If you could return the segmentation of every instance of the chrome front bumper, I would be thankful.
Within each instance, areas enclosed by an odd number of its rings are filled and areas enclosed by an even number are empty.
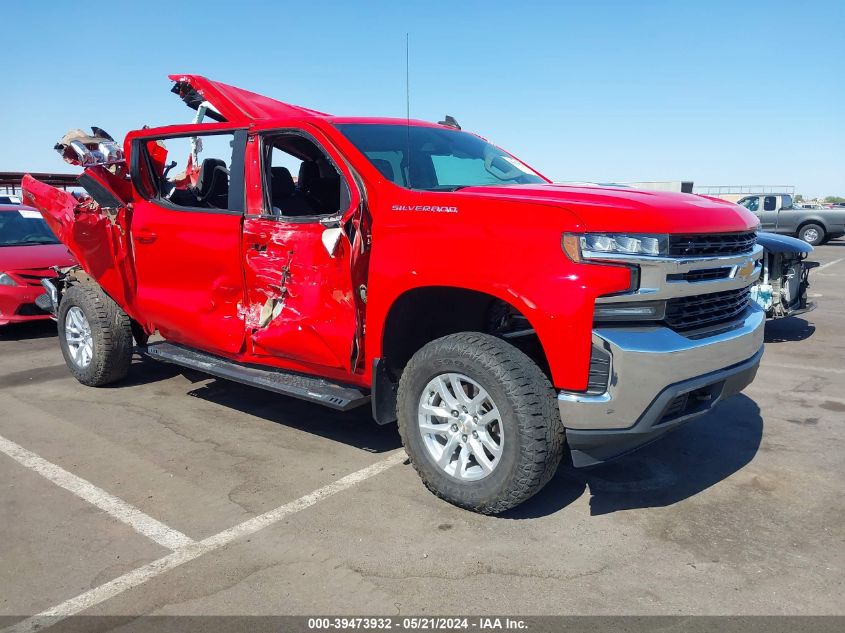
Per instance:
[[[765,313],[756,306],[750,308],[742,319],[707,336],[688,338],[666,327],[604,327],[593,330],[593,343],[607,351],[612,358],[607,392],[596,395],[561,391],[558,396],[558,406],[576,466],[587,465],[608,459],[644,444],[680,424],[705,413],[723,399],[740,391],[752,381],[762,355]]]

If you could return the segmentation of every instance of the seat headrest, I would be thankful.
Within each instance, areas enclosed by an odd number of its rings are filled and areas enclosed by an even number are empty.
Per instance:
[[[206,195],[214,183],[215,177],[215,173],[218,168],[222,168],[223,173],[227,173],[226,164],[222,159],[212,158],[207,158],[202,161],[199,173],[196,187],[201,195]]]
[[[278,199],[286,198],[292,196],[295,191],[295,185],[292,176],[286,167],[271,167],[271,196],[274,201]]]
[[[395,176],[393,168],[389,161],[382,159],[371,159],[371,162],[386,179],[392,182],[396,182],[394,181]]]
[[[297,186],[300,191],[308,191],[313,182],[320,177],[320,172],[319,167],[316,162],[308,161],[303,161],[299,170]]]

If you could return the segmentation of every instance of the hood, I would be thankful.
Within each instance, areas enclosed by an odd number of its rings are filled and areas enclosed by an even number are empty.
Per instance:
[[[660,233],[716,233],[754,230],[759,224],[758,218],[745,208],[730,202],[689,194],[615,187],[579,186],[548,184],[481,186],[466,187],[455,192],[456,196],[470,196],[495,200],[540,204],[565,208],[579,217],[585,231]]]
[[[802,240],[795,238],[789,236],[764,232],[757,232],[757,242],[769,252],[778,253],[791,253],[795,254],[802,253],[808,254],[814,251],[812,246]]]
[[[0,272],[19,271],[38,269],[46,269],[52,266],[69,266],[75,263],[66,246],[62,244],[50,244],[46,245],[8,246],[0,246]]]

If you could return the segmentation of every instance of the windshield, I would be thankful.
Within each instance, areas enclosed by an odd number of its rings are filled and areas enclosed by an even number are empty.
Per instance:
[[[47,244],[58,244],[59,240],[54,235],[38,211],[22,209],[17,211],[0,212],[0,247]]]
[[[543,183],[548,182],[523,163],[495,146],[472,134],[455,130],[431,127],[384,124],[338,124],[337,128],[362,152],[384,177],[400,186],[412,189],[434,191],[453,191],[462,187],[481,185],[502,185]]]

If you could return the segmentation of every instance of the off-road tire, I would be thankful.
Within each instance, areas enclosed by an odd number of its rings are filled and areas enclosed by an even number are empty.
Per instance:
[[[127,375],[131,362],[133,350],[133,340],[130,317],[98,286],[90,283],[81,283],[72,286],[65,291],[61,299],[58,312],[58,328],[59,340],[63,355],[68,366],[75,378],[84,385],[95,387],[104,386],[121,380]],[[65,331],[66,316],[68,311],[75,306],[81,309],[90,326],[93,343],[93,351],[90,363],[85,367],[79,367],[73,360],[69,351]]]
[[[403,444],[411,463],[428,489],[441,498],[455,505],[484,514],[498,514],[519,505],[540,490],[554,474],[561,459],[564,443],[564,432],[550,382],[537,365],[524,353],[501,339],[482,333],[465,332],[447,336],[428,343],[413,356],[402,374],[398,392],[397,414],[399,429]],[[448,372],[459,372],[474,380],[487,390],[501,413],[505,440],[499,464],[488,477],[475,481],[463,481],[449,475],[435,463],[425,446],[418,424],[418,406],[425,386],[436,376]]]
[[[817,246],[823,243],[826,239],[826,232],[823,226],[816,223],[808,223],[801,227],[798,233],[798,237],[812,246]],[[812,229],[816,231],[816,238],[813,240],[806,238],[807,231]]]

